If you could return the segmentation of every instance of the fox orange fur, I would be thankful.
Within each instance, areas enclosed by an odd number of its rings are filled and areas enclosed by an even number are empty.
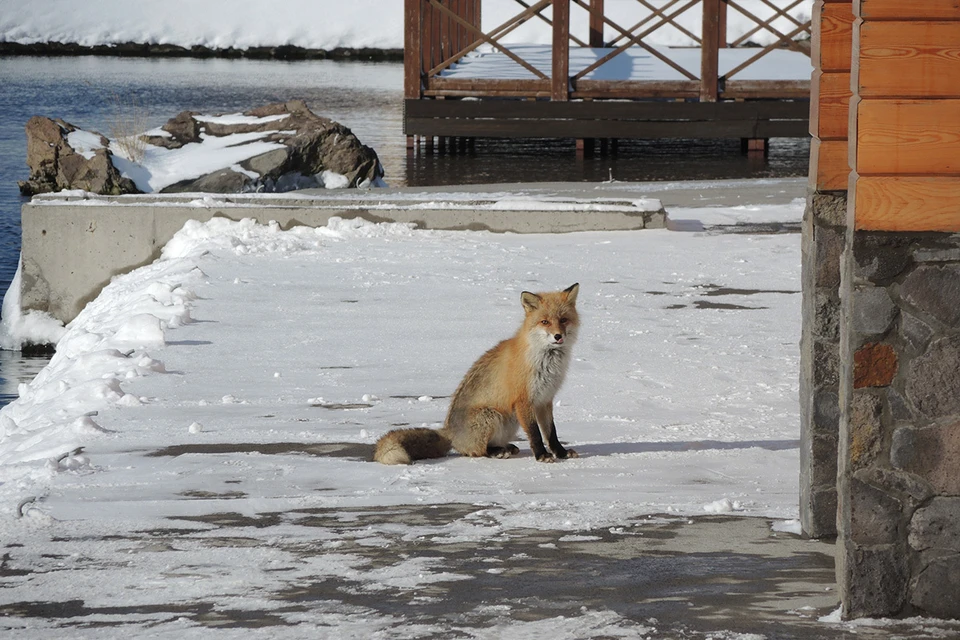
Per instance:
[[[526,433],[532,452],[538,461],[546,462],[578,456],[575,451],[564,448],[558,440],[553,414],[553,400],[563,382],[569,366],[572,345],[576,340],[579,324],[576,303],[579,285],[575,284],[562,291],[543,293],[521,292],[521,302],[526,314],[521,327],[513,337],[502,341],[479,358],[471,367],[454,393],[444,425],[441,429],[414,428],[390,431],[376,444],[374,460],[386,464],[409,464],[418,459],[444,457],[452,448],[465,456],[506,458],[518,453],[519,449],[511,443],[520,427]]]

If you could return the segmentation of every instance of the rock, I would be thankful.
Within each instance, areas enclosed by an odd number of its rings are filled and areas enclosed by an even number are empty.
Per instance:
[[[879,545],[872,547],[862,547],[846,542],[854,548],[846,550],[846,559],[842,566],[842,572],[838,577],[841,583],[841,592],[848,595],[843,602],[843,613],[846,618],[895,615],[901,611],[906,601],[907,593],[908,570],[906,557],[899,545]]]
[[[882,343],[869,343],[857,350],[854,355],[854,389],[869,387],[885,387],[891,384],[897,372],[899,365],[899,360],[896,352],[890,345]]]
[[[918,509],[912,517],[909,528],[909,544],[918,551],[933,549],[960,553],[960,497],[942,497],[933,499],[928,506]]]
[[[140,136],[147,144],[171,151],[195,144],[203,144],[212,138],[246,134],[244,138],[230,141],[229,146],[240,150],[245,144],[258,143],[255,154],[240,162],[225,160],[223,165],[201,176],[155,187],[161,192],[231,193],[261,191],[269,192],[321,187],[334,188],[380,185],[383,170],[376,152],[361,143],[347,127],[313,113],[301,99],[288,102],[271,104],[238,115],[210,116],[191,111],[184,111],[168,121],[160,131]],[[75,150],[69,135],[78,129],[62,120],[34,117],[27,123],[28,155],[31,178],[19,184],[24,195],[69,189],[81,189],[99,194],[140,193],[134,181],[122,177],[114,163],[109,141],[95,132],[81,132],[87,147]],[[143,187],[147,180],[138,178]]]
[[[910,363],[905,388],[907,397],[922,414],[933,419],[960,414],[960,336],[955,335],[942,338],[931,343],[925,352]]]
[[[21,193],[27,195],[71,189],[79,189],[103,195],[116,195],[139,192],[133,181],[123,177],[113,163],[107,140],[99,134],[82,131],[62,120],[53,120],[39,116],[33,116],[26,125],[27,145],[27,163],[30,168],[30,179],[18,183]],[[81,132],[82,136],[70,137],[73,132]],[[83,141],[87,146],[82,146],[78,141]]]
[[[919,574],[915,579],[912,591],[911,603],[928,614],[937,617],[947,619],[960,618],[960,600],[957,596],[960,591],[960,554],[954,554],[949,556],[933,559]]]
[[[910,304],[951,328],[960,327],[960,265],[950,265],[942,266],[923,265],[913,271],[904,281],[901,286],[901,296]]]
[[[165,188],[160,192],[216,192],[261,191],[270,192],[334,186],[356,187],[377,184],[383,176],[383,171],[375,151],[361,143],[347,127],[313,113],[301,99],[283,103],[276,103],[243,112],[242,118],[226,116],[205,116],[186,110],[161,127],[166,134],[147,137],[148,143],[173,149],[202,140],[201,135],[219,137],[241,134],[263,133],[256,141],[283,145],[238,163],[245,172],[228,175],[220,170],[215,178],[209,175],[183,181]]]
[[[907,427],[902,427],[894,431],[891,454],[891,462],[897,468],[914,474],[924,479],[936,494],[952,496],[960,495],[960,475],[956,471],[956,462],[960,457],[960,421],[932,426],[919,429]]]
[[[853,394],[850,410],[849,426],[850,432],[849,455],[850,462],[852,469],[860,469],[873,463],[879,456],[882,442],[883,430],[881,419],[882,411],[882,404],[879,398],[870,394],[859,391]]]
[[[898,310],[885,288],[881,287],[855,287],[853,293],[852,320],[854,332],[864,335],[883,335],[888,331],[896,317]]]
[[[902,506],[899,500],[883,491],[852,478],[850,486],[850,525],[847,532],[857,545],[868,545],[890,544],[896,542]]]

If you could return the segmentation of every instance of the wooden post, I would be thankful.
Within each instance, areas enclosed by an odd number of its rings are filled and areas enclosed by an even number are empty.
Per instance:
[[[727,39],[727,25],[728,5],[726,0],[721,0],[719,6],[719,23],[718,27],[719,33],[719,48],[728,48]]]
[[[422,0],[405,0],[404,68],[404,95],[406,99],[421,99],[421,90],[422,58],[421,54],[422,36],[421,26],[422,14]]]
[[[720,32],[720,8],[721,0],[703,0],[703,10],[701,59],[700,102],[717,102],[719,93],[718,67]]]
[[[551,97],[552,101],[567,101],[569,97],[569,28],[570,0],[553,0],[553,35],[552,58],[552,74]]]
[[[589,46],[599,48],[604,46],[604,0],[590,0],[589,39]]]

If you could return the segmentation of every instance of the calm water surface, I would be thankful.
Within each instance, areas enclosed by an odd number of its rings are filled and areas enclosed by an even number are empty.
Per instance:
[[[602,181],[612,176],[620,180],[658,180],[798,176],[806,174],[809,146],[806,140],[774,140],[769,161],[759,165],[738,154],[739,142],[623,142],[617,157],[576,160],[572,141],[479,141],[470,155],[420,155],[408,158],[402,128],[402,64],[322,61],[302,62],[230,60],[0,57],[0,292],[5,292],[15,272],[20,244],[19,214],[23,202],[15,182],[28,178],[24,125],[33,114],[63,119],[82,128],[98,131],[110,137],[111,121],[141,116],[145,130],[159,125],[183,110],[230,114],[268,103],[304,98],[313,111],[349,126],[363,143],[376,149],[386,170],[386,181],[392,186],[411,186],[532,181]],[[0,352],[0,406],[8,402],[18,382],[31,380],[40,361]]]

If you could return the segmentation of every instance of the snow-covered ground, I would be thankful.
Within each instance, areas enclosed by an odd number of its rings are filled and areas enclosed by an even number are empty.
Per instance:
[[[399,0],[287,0],[271,3],[269,11],[256,0],[143,0],[133,3],[123,0],[101,0],[79,3],[74,0],[0,0],[0,40],[27,44],[39,42],[71,42],[87,46],[133,42],[221,48],[289,45],[328,50],[341,47],[403,48],[403,2]],[[606,14],[625,29],[651,16],[651,12],[635,0],[606,0]],[[488,32],[524,9],[515,0],[483,0],[483,29]],[[542,20],[532,20],[509,34],[504,42],[551,43],[551,27]],[[655,31],[646,41],[653,44],[689,46],[693,40],[669,24]],[[757,27],[755,22],[732,7],[728,14],[728,31],[731,40]],[[676,22],[691,33],[700,33],[701,15],[699,2],[675,17]],[[573,34],[585,40],[587,28],[586,13],[572,2],[571,22]],[[737,4],[761,19],[774,14],[762,0],[744,0]],[[803,0],[787,12],[801,22],[809,19],[813,0]],[[780,17],[773,25],[783,34],[795,30],[796,22]],[[762,30],[751,36],[752,40],[766,45],[775,39],[769,31]],[[618,34],[608,25],[606,35],[609,40]],[[670,16],[687,3],[681,3],[670,8]],[[795,5],[779,0],[777,6]],[[647,29],[657,21],[646,23]]]
[[[799,235],[658,231],[524,235],[414,230],[404,225],[333,221],[325,228],[291,230],[215,218],[207,224],[190,223],[167,245],[159,261],[114,279],[67,329],[50,364],[0,415],[0,535],[7,544],[28,544],[37,557],[65,531],[94,539],[124,531],[154,530],[224,510],[254,519],[259,513],[322,508],[351,509],[406,504],[485,504],[483,522],[464,518],[442,527],[442,535],[457,541],[482,540],[519,527],[578,532],[619,525],[644,514],[699,514],[733,512],[789,520],[797,518],[798,439]],[[509,461],[452,457],[398,469],[355,458],[304,455],[334,444],[364,449],[396,425],[440,425],[451,393],[472,360],[520,323],[520,291],[565,287],[579,281],[582,330],[570,374],[556,407],[559,435],[582,456],[553,466],[535,462],[521,441],[522,455]],[[119,588],[138,601],[190,599],[193,591],[174,581],[145,590],[158,568],[150,555],[132,558],[123,544],[110,544],[97,551],[123,565],[123,577],[79,573],[87,601],[109,602]],[[799,220],[803,204],[674,210],[677,219],[713,221]],[[247,569],[260,589],[274,589],[283,577],[259,575],[266,557],[237,558],[236,573],[204,585],[205,593],[226,593]],[[57,580],[22,579],[17,600],[62,600]],[[417,566],[420,583],[445,579],[442,567]],[[411,527],[408,535],[438,534],[434,527]]]

